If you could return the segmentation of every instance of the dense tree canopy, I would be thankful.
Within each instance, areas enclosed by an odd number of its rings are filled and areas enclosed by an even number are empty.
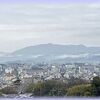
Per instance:
[[[67,94],[67,96],[90,96],[91,94],[91,89],[90,91],[91,87],[90,89],[91,85],[89,84],[87,85],[77,85],[72,87],[68,89]]]
[[[91,82],[92,86],[92,94],[95,96],[100,96],[100,77],[94,77],[92,83]]]
[[[27,91],[28,92],[33,92],[33,95],[36,96],[64,96],[66,93],[67,84],[60,81],[50,80],[49,81],[41,82],[40,82],[36,84],[32,84],[28,86]]]

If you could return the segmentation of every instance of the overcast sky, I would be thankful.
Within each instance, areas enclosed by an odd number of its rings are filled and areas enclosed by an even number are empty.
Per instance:
[[[36,4],[32,3],[19,3],[15,4],[7,3],[0,3],[0,51],[7,52],[11,52],[24,47],[39,44],[49,43],[62,44],[83,44],[87,46],[100,46],[100,4],[95,3],[87,4],[75,4],[67,3],[69,4],[59,3],[50,4],[46,3],[39,3],[37,2]]]

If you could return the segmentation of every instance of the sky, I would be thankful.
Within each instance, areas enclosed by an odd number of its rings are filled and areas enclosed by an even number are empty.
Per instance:
[[[100,6],[99,2],[100,0],[93,0],[95,1],[89,0],[40,0],[0,0],[0,52],[12,52],[18,49],[39,44],[45,44],[49,43],[58,44],[65,44],[63,45],[75,44],[73,45],[82,44],[88,46],[100,46]]]

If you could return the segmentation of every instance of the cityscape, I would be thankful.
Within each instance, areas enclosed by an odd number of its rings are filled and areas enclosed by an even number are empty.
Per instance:
[[[0,99],[3,100],[13,100],[11,99],[18,100],[48,100],[46,99],[54,100],[58,99],[59,100],[74,100],[72,99],[81,100],[99,100],[100,94],[100,0],[0,0]]]
[[[55,79],[56,81],[56,79],[60,80],[61,79],[62,81],[66,81],[67,83],[67,79],[69,79],[73,77],[75,78],[79,78],[85,80],[90,81],[94,78],[92,77],[100,76],[100,64],[96,64],[82,63],[76,63],[70,64],[72,63],[60,65],[55,64],[51,65],[42,63],[40,64],[25,64],[13,63],[11,64],[0,64],[0,82],[1,88],[2,88],[7,85],[11,85],[15,80],[20,79],[23,84],[38,83],[36,82],[42,81]]]
[[[99,76],[100,76],[100,64],[96,64],[82,63],[68,63],[60,65],[56,64],[52,64],[40,63],[36,64],[32,63],[28,64],[26,63],[22,64],[18,63],[11,63],[7,64],[0,64],[0,89],[2,89],[8,86],[12,86],[17,84],[14,82],[18,82],[16,81],[20,80],[21,87],[20,88],[18,91],[18,93],[24,92],[26,86],[29,86],[27,85],[32,84],[40,82],[44,82],[48,80],[60,80],[66,83],[71,79],[74,78],[85,80],[87,82],[91,82],[91,79],[92,81],[94,77]]]

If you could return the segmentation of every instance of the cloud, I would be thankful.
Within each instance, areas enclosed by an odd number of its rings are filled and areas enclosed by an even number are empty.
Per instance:
[[[100,46],[100,4],[51,4],[53,5],[45,4],[35,4],[37,5],[31,4],[13,4],[15,5],[7,4],[0,5],[0,43],[1,47],[0,48],[1,51],[13,51],[20,48],[27,46],[43,43],[48,43],[67,44],[84,44],[90,46]],[[1,44],[6,44],[4,45]]]

